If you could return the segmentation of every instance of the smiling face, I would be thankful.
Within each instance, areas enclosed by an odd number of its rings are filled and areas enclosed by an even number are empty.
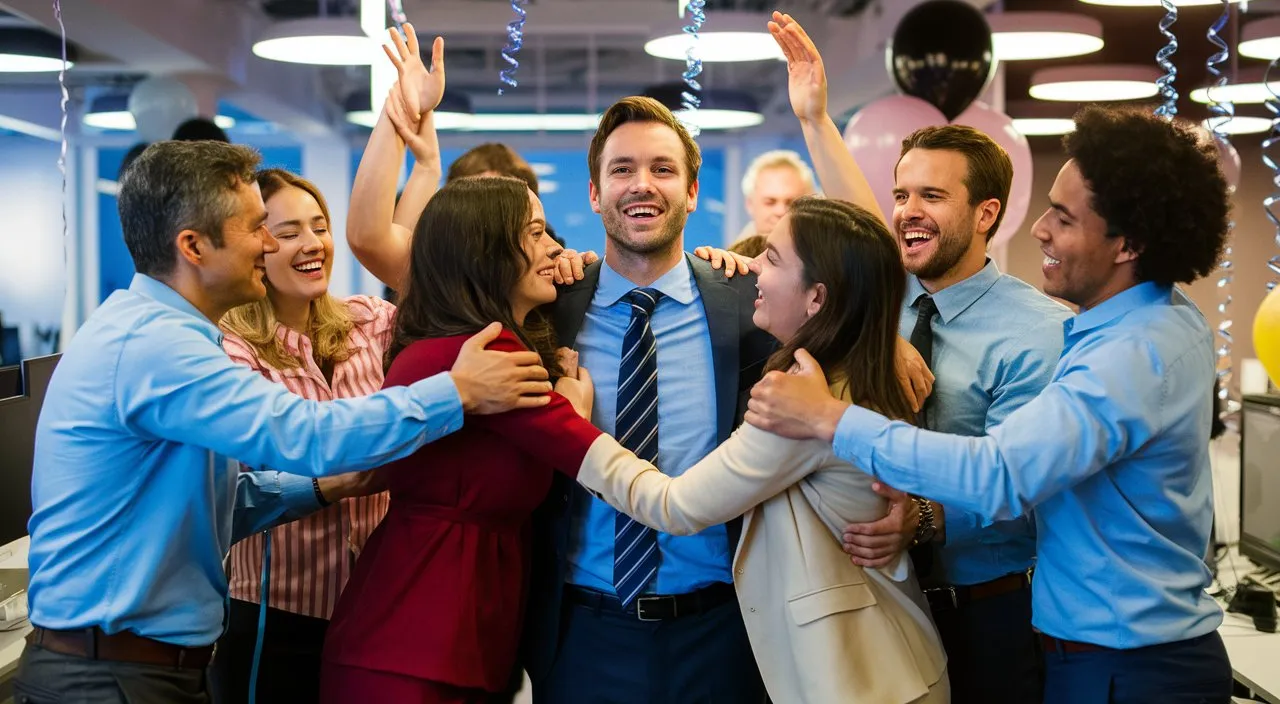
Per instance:
[[[333,241],[328,222],[320,205],[311,194],[300,188],[289,186],[279,190],[267,200],[267,227],[279,243],[279,250],[265,257],[267,279],[271,285],[270,295],[273,302],[284,300],[311,302],[327,293],[333,257]]]
[[[757,276],[758,296],[754,304],[753,323],[783,343],[790,340],[805,322],[820,310],[825,293],[825,287],[821,284],[808,285],[805,280],[804,265],[796,251],[791,233],[791,216],[783,215],[769,236],[765,252],[751,262],[750,268]]]
[[[512,311],[516,321],[522,324],[528,313],[538,306],[555,301],[557,293],[553,276],[557,258],[563,250],[547,232],[543,207],[538,197],[529,191],[531,217],[521,234],[521,243],[525,256],[530,264],[515,286],[511,294]]]
[[[273,255],[278,246],[265,224],[266,214],[259,186],[255,184],[238,183],[231,197],[235,201],[234,214],[222,223],[222,246],[214,246],[211,238],[203,234],[198,249],[202,253],[200,269],[202,284],[209,296],[225,309],[262,299],[267,292],[264,282],[265,259]]]
[[[1045,257],[1042,264],[1046,293],[1087,309],[1137,282],[1134,270],[1135,254],[1126,249],[1124,236],[1107,236],[1108,224],[1092,207],[1093,191],[1072,159],[1062,167],[1050,191],[1050,207],[1033,225],[1032,234],[1040,243]]]
[[[810,193],[810,187],[794,167],[787,165],[782,165],[763,169],[759,171],[752,193],[746,199],[745,207],[752,218],[756,234],[768,236],[796,199]]]
[[[682,248],[682,235],[688,215],[696,208],[698,184],[689,177],[683,143],[673,129],[658,122],[629,122],[618,126],[608,137],[600,154],[598,179],[589,186],[592,210],[600,214],[610,243],[630,253],[646,254]]]
[[[925,282],[944,279],[967,258],[985,257],[985,235],[977,232],[983,204],[970,205],[970,192],[964,183],[968,167],[965,157],[957,151],[915,148],[904,154],[898,164],[895,175],[893,225],[906,269]]]

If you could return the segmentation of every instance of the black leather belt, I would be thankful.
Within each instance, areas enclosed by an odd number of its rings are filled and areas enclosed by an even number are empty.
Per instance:
[[[573,585],[565,585],[564,597],[568,602],[580,606],[632,615],[641,621],[662,621],[700,614],[736,599],[735,587],[726,583],[717,583],[690,593],[671,595],[641,595],[625,608],[615,595]]]
[[[984,583],[966,586],[947,586],[923,590],[932,611],[936,612],[960,608],[972,602],[1026,589],[1031,585],[1033,569],[1027,571],[1009,574]]]

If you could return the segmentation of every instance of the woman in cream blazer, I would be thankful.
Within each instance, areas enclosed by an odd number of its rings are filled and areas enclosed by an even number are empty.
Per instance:
[[[843,525],[882,518],[887,502],[871,490],[872,477],[834,456],[829,443],[790,440],[744,424],[724,444],[678,477],[669,477],[604,434],[593,443],[578,472],[578,481],[596,495],[647,526],[672,534],[691,534],[745,513],[742,535],[734,557],[734,581],[750,641],[770,697],[779,704],[867,704],[944,703],[950,701],[944,651],[906,555],[884,569],[865,569],[853,564],[840,546]],[[770,234],[766,253],[752,263],[760,292],[753,321],[784,344],[769,362],[768,369],[789,369],[797,347],[803,347],[840,380],[833,393],[901,418],[910,417],[911,407],[893,372],[897,324],[906,279],[896,243],[877,216],[857,206],[837,200],[806,198],[798,200]]]

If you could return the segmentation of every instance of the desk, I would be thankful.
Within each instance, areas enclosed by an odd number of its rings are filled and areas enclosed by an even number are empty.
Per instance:
[[[1280,633],[1263,633],[1254,628],[1252,619],[1239,614],[1227,613],[1222,624],[1218,630],[1224,641],[1236,680],[1250,689],[1258,696],[1273,704],[1280,704]]]
[[[11,681],[14,676],[25,645],[25,637],[32,629],[29,625],[10,631],[0,631],[0,702],[6,701],[12,686]],[[9,554],[0,557],[0,568],[26,568],[30,539],[24,538],[4,546],[3,550]]]

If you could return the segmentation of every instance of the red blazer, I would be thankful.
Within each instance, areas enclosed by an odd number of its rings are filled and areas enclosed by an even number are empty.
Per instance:
[[[463,428],[380,470],[386,472],[391,496],[390,511],[368,541],[339,600],[326,635],[325,661],[467,687],[501,691],[507,688],[515,663],[526,599],[531,557],[531,514],[547,495],[556,469],[574,478],[587,451],[601,432],[578,415],[567,400],[555,393],[547,406],[486,416],[467,416]],[[398,355],[386,377],[384,387],[408,384],[450,369],[466,336],[416,341]],[[488,347],[506,352],[525,349],[512,332],[506,331]]]

